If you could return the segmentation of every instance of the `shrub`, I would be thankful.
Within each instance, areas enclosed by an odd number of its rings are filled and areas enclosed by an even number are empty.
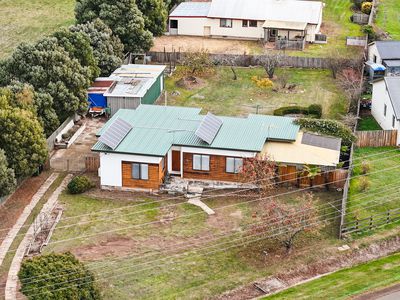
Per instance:
[[[274,110],[274,115],[279,116],[283,116],[289,114],[301,114],[306,115],[310,117],[320,118],[322,115],[322,109],[321,105],[317,104],[313,104],[308,107],[296,106],[287,106]]]
[[[322,106],[319,104],[311,104],[308,108],[308,114],[313,115],[314,115],[318,118],[320,118],[322,115]]]
[[[70,194],[79,194],[84,192],[88,190],[93,187],[93,185],[89,178],[88,178],[85,176],[77,176],[71,180],[67,187]]]
[[[52,299],[79,299],[94,300],[101,299],[99,291],[95,284],[95,278],[93,273],[87,269],[85,265],[78,260],[70,253],[58,254],[53,253],[39,256],[24,261],[21,266],[18,276],[21,282],[21,292],[31,300]],[[40,280],[32,280],[32,278],[40,278]],[[57,272],[57,276],[53,275]]]
[[[268,88],[273,86],[273,82],[268,78],[259,78],[258,76],[255,76],[251,77],[251,80],[256,83],[257,86],[261,88]]]
[[[326,119],[318,119],[304,118],[300,118],[295,121],[302,129],[311,131],[326,135],[337,137],[342,139],[342,144],[346,145],[350,145],[357,140],[356,138],[348,127],[338,121]]]
[[[363,28],[362,29],[363,33],[368,35],[368,42],[371,42],[376,40],[377,39],[377,35],[374,29],[371,25],[365,25],[361,27]]]
[[[369,162],[364,160],[361,164],[362,174],[366,175],[370,170],[371,168],[371,166]]]
[[[361,6],[361,11],[366,14],[370,14],[372,9],[372,4],[373,6],[372,2],[363,2]]]
[[[364,176],[360,178],[359,177],[358,183],[359,191],[362,192],[366,191],[370,186],[370,182],[368,178]]]

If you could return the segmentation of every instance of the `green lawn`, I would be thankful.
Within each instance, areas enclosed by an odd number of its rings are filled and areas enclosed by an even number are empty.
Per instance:
[[[240,244],[247,239],[242,232],[250,223],[254,223],[254,213],[261,208],[257,202],[220,208],[224,205],[230,205],[247,200],[238,197],[220,198],[205,202],[217,212],[216,216],[208,217],[197,207],[184,203],[174,207],[166,207],[178,200],[150,204],[151,200],[130,193],[123,199],[118,195],[107,194],[103,192],[101,200],[92,196],[63,194],[60,199],[65,209],[61,222],[58,224],[49,246],[44,250],[60,252],[70,250],[82,260],[95,272],[103,292],[104,299],[152,299],[159,298],[204,299],[253,281],[261,277],[284,271],[285,264],[297,265],[323,258],[327,253],[322,250],[336,244],[336,235],[332,234],[333,226],[329,226],[323,229],[320,234],[299,235],[300,241],[289,258],[284,256],[284,265],[273,253],[281,255],[282,247],[278,246],[274,240],[263,241],[245,246],[229,248],[229,246]],[[340,193],[316,192],[320,204],[340,198]],[[73,216],[97,212],[105,209],[122,209],[117,211],[71,219]],[[313,244],[321,250],[310,254],[308,251],[296,251]],[[337,212],[331,207],[327,205],[321,214]],[[145,226],[133,226],[157,220],[166,221]],[[295,203],[294,196],[287,196],[282,200]],[[93,235],[100,232],[114,230],[125,227],[124,230]],[[199,247],[210,247],[201,251],[189,251]],[[271,254],[266,258],[262,251],[267,249]],[[80,239],[72,239],[82,235],[91,237]],[[172,217],[178,218],[171,221],[165,220]],[[216,243],[226,243],[213,248]],[[142,202],[143,206],[132,207]],[[188,217],[181,217],[188,214],[195,214]],[[78,224],[89,221],[93,223]],[[73,227],[63,227],[69,225]]]
[[[13,50],[22,42],[27,42],[34,41],[47,34],[51,33],[62,26],[67,26],[73,24],[74,20],[74,10],[75,0],[2,0],[0,12],[0,59],[6,57],[11,54]]]
[[[400,281],[400,253],[387,257],[346,269],[337,272],[298,286],[289,289],[275,295],[263,298],[268,300],[289,299],[349,299],[353,296],[364,293],[371,290],[387,287]]]
[[[376,20],[376,23],[378,27],[388,33],[392,39],[400,39],[400,1],[396,0],[379,0],[378,12]]]
[[[369,148],[359,148],[355,150],[354,157],[354,164],[359,164],[354,169],[353,175],[356,176],[360,175],[362,171],[360,164],[364,161],[370,162],[370,175],[366,175],[370,183],[367,194],[360,191],[360,176],[351,180],[347,210],[347,219],[350,221],[357,217],[361,219],[381,212],[385,212],[389,209],[398,208],[400,203],[400,199],[398,193],[393,193],[400,175],[400,167],[392,170],[379,172],[381,170],[394,167],[400,164],[400,151],[389,151],[396,149],[389,147]],[[393,188],[387,191],[379,192],[380,189],[386,189]],[[364,159],[365,155],[370,157]]]
[[[358,126],[357,130],[361,131],[376,130],[380,130],[382,129],[378,123],[372,115],[370,116],[362,117],[358,122]]]
[[[177,85],[177,81],[183,76],[178,75],[179,71],[172,77],[166,79],[166,89],[168,92],[168,105],[187,106],[193,106],[202,107],[204,111],[210,111],[216,114],[227,115],[246,115],[249,113],[256,113],[256,106],[260,104],[259,113],[266,114],[272,114],[273,110],[283,106],[294,105],[306,106],[316,103],[322,105],[324,117],[335,118],[339,118],[341,114],[345,114],[348,108],[348,103],[347,98],[332,78],[328,70],[302,69],[289,68],[287,69],[278,69],[275,76],[279,77],[284,71],[289,77],[289,84],[296,84],[295,90],[280,89],[279,83],[275,82],[274,87],[279,89],[275,91],[271,88],[260,88],[250,79],[254,76],[265,77],[265,71],[261,68],[237,68],[238,80],[233,80],[230,68],[221,67],[216,69],[216,73],[213,75],[201,80],[200,85],[192,89],[185,88]],[[173,95],[177,90],[180,95]]]

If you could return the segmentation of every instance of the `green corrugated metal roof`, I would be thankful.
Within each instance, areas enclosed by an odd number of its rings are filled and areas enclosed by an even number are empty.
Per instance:
[[[120,109],[104,126],[97,135],[101,135],[117,118],[122,118],[134,127],[114,151],[99,141],[93,146],[92,151],[127,153],[158,156],[164,156],[172,145],[247,151],[257,152],[261,151],[266,140],[295,141],[299,126],[294,124],[291,118],[262,115],[250,115],[246,118],[220,117],[223,123],[211,145],[209,145],[196,136],[195,132],[200,122],[204,116],[199,114],[201,109],[197,108],[192,108],[150,105],[141,105],[135,110]]]

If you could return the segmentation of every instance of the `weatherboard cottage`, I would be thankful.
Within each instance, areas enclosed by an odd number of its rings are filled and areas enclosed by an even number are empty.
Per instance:
[[[104,126],[98,133],[99,140],[91,150],[100,153],[100,164],[99,173],[102,187],[112,189],[158,190],[167,176],[175,176],[181,179],[210,182],[240,182],[239,173],[244,160],[261,155],[266,155],[283,165],[297,167],[307,164],[335,168],[339,161],[341,139],[320,136],[301,132],[298,125],[294,123],[292,118],[252,114],[245,118],[215,116],[211,113],[200,115],[201,108],[174,107],[151,105],[140,105],[136,110],[120,109]]]

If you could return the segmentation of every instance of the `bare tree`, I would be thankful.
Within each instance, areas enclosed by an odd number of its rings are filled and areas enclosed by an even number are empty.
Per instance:
[[[275,198],[262,202],[262,209],[261,222],[254,225],[252,231],[256,233],[265,233],[271,235],[284,246],[288,255],[292,250],[296,239],[301,233],[308,232],[313,232],[318,230],[324,223],[317,221],[318,212],[314,203],[314,195],[311,193],[305,193],[297,199],[298,205],[290,205],[277,200]]]
[[[216,65],[220,65],[229,66],[232,72],[233,76],[233,80],[237,80],[238,79],[238,75],[236,71],[236,67],[244,65],[244,63],[246,59],[246,52],[242,55],[224,54],[216,57],[214,60],[214,64]]]
[[[328,68],[331,70],[332,77],[335,79],[337,78],[337,75],[339,71],[343,68],[343,57],[340,52],[336,49],[332,49],[334,50],[329,51],[327,61]]]
[[[258,156],[258,157],[246,159],[241,170],[241,175],[244,182],[251,182],[256,184],[259,188],[260,193],[264,194],[273,189],[275,185],[276,171],[276,164],[266,156]]]
[[[273,79],[276,68],[278,67],[281,60],[283,56],[280,52],[266,52],[265,54],[259,57],[258,62],[265,70],[269,78],[269,79]]]
[[[341,71],[338,76],[339,83],[345,92],[351,102],[351,106],[356,106],[361,95],[363,90],[362,83],[362,76],[361,71],[360,73],[358,69],[348,68]]]
[[[213,67],[213,63],[210,57],[209,53],[206,49],[202,49],[197,51],[192,51],[185,53],[184,57],[181,59],[181,63],[184,68],[189,72],[189,74],[193,76],[197,74],[201,74]]]

